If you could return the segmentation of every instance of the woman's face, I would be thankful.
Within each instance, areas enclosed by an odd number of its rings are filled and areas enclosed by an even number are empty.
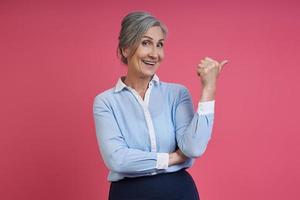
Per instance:
[[[164,57],[164,51],[163,47],[164,43],[164,35],[160,27],[158,26],[154,26],[150,28],[149,28],[142,38],[137,49],[133,56],[129,57],[128,58],[128,72],[140,78],[148,78],[152,77],[155,73]]]

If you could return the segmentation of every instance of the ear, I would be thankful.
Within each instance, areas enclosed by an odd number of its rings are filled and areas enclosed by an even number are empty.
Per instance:
[[[126,58],[128,58],[128,57],[130,54],[129,48],[122,48],[121,51],[122,55]]]

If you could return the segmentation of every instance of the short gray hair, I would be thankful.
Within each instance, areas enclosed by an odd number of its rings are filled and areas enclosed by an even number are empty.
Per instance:
[[[150,28],[154,26],[159,26],[161,29],[165,37],[166,37],[167,33],[167,27],[159,20],[150,14],[150,13],[138,11],[136,12],[132,12],[126,15],[123,19],[121,24],[121,28],[119,36],[119,42],[118,46],[117,53],[121,60],[124,64],[128,64],[127,59],[123,54],[122,51],[123,48],[128,48],[130,49],[130,53],[129,57],[133,55],[138,47],[139,43],[143,36],[148,30]]]

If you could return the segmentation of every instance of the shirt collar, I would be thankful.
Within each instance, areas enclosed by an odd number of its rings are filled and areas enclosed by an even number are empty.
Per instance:
[[[128,88],[128,87],[123,81],[125,77],[124,76],[119,78],[115,87],[115,92],[118,92],[124,89],[124,88]],[[155,73],[152,79],[151,78],[150,85],[151,83],[158,84],[159,82],[159,78]]]

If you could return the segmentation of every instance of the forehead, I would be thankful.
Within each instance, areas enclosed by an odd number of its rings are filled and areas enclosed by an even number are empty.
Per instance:
[[[152,26],[152,28],[151,26],[143,36],[151,37],[154,40],[160,40],[165,38],[164,34],[160,26]]]

